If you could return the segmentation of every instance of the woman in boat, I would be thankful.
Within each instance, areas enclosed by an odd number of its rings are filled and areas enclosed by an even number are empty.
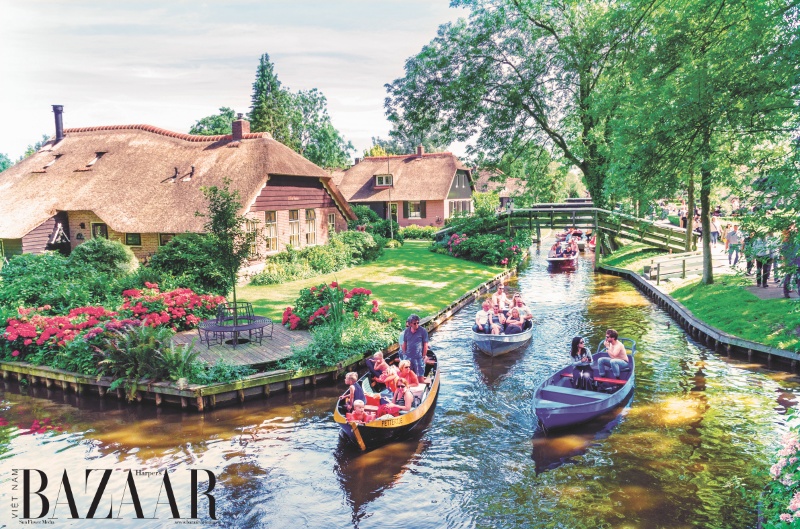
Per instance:
[[[492,305],[489,300],[485,300],[482,305],[482,309],[476,313],[475,324],[473,327],[473,332],[491,334],[490,315],[492,312]]]
[[[427,383],[426,377],[418,377],[414,371],[410,367],[410,361],[406,360],[400,361],[398,376],[400,380],[404,380],[409,387],[414,387],[421,383]]]
[[[349,387],[348,392],[346,395],[346,402],[345,404],[347,411],[353,411],[355,402],[358,401],[365,402],[366,400],[363,390],[358,383],[358,376],[356,372],[348,372],[345,377],[345,382]]]
[[[506,320],[505,317],[501,311],[499,305],[495,305],[493,311],[490,315],[491,334],[496,335],[501,333],[504,329]]]
[[[410,411],[414,402],[414,397],[404,379],[397,382],[397,389],[393,392],[392,402],[386,406],[390,414],[397,416],[403,411]]]
[[[533,315],[531,311],[524,302],[521,297],[520,293],[515,293],[513,297],[512,302],[513,307],[516,307],[522,320],[523,320],[523,325],[522,329],[526,330],[532,327],[532,323]]]
[[[505,327],[505,334],[516,334],[521,333],[524,323],[520,315],[520,313],[517,307],[513,307],[509,310],[508,317],[506,320]]]
[[[572,382],[575,387],[583,389],[590,389],[593,385],[592,356],[585,344],[585,340],[580,337],[574,337],[572,340],[570,355],[573,363]]]

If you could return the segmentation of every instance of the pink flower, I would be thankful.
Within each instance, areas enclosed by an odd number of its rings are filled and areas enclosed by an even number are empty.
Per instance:
[[[334,281],[330,284],[331,289],[332,288],[338,288],[338,282]]]
[[[791,514],[786,513],[782,513],[780,516],[780,520],[786,523],[791,523],[791,522],[793,518]]]
[[[358,311],[354,311],[353,314],[355,319],[358,319],[359,315]]]
[[[20,355],[20,351],[18,350],[14,350],[11,355],[13,356],[11,357],[16,357]]]
[[[500,243],[504,243],[507,241],[505,240],[500,240]]]
[[[31,345],[32,341],[32,339],[25,339],[23,343],[24,343],[25,346]]]

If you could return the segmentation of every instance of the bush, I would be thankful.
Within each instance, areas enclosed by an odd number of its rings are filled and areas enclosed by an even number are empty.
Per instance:
[[[205,385],[219,383],[227,383],[242,379],[257,372],[255,369],[248,366],[239,365],[235,365],[226,360],[222,359],[212,365],[202,361],[196,362],[192,371],[187,378],[189,383]]]
[[[102,359],[99,363],[101,367],[101,374],[109,376],[115,379],[111,384],[110,390],[124,385],[129,400],[133,400],[137,383],[143,379],[160,380],[168,377],[167,364],[164,358],[164,353],[170,350],[173,333],[170,329],[159,327],[150,327],[142,325],[113,332],[112,336],[105,340],[103,348]]]
[[[422,226],[410,225],[400,229],[400,233],[404,239],[433,240],[435,233],[441,229],[441,228],[434,226]]]
[[[380,256],[382,249],[376,242],[373,236],[369,233],[356,231],[347,231],[336,234],[336,238],[340,240],[348,249],[348,257],[350,266],[361,264],[365,262],[370,262],[376,259]]]
[[[150,260],[149,267],[158,274],[172,276],[176,285],[202,293],[225,295],[230,292],[233,286],[231,279],[223,265],[215,261],[211,256],[216,254],[213,240],[206,234],[184,233],[176,236],[166,245],[159,248],[155,255]]]
[[[363,288],[357,287],[350,290],[343,288],[335,281],[329,285],[323,284],[313,287],[302,289],[293,307],[287,307],[283,314],[282,324],[292,329],[305,329],[334,321],[340,321],[344,314],[352,314],[356,320],[360,315],[376,319],[380,312],[378,300],[372,300],[372,306],[369,312],[365,310],[371,291]]]
[[[367,225],[381,220],[377,213],[367,206],[359,205],[352,205],[351,208],[357,219],[354,221],[348,221],[348,229],[355,230],[356,225]]]
[[[463,234],[453,233],[447,240],[440,244],[433,244],[432,249],[441,253],[448,253],[453,256],[489,265],[512,267],[516,266],[520,263],[525,249],[529,247],[532,241],[531,233],[527,230],[519,230],[513,238],[492,234],[482,234],[470,236]]]
[[[97,237],[79,245],[73,250],[69,258],[70,266],[92,268],[113,277],[119,277],[127,274],[138,267],[138,262],[131,249],[122,243],[101,237]]]
[[[404,236],[398,223],[392,220],[384,219],[368,225],[366,227],[366,231],[374,236],[377,235],[386,239],[394,239],[401,243],[404,243]]]
[[[800,509],[800,487],[796,479],[797,473],[800,469],[800,425],[797,411],[791,408],[788,413],[790,417],[790,431],[783,436],[781,450],[775,455],[776,462],[770,469],[771,480],[767,485],[762,498],[764,523],[763,527],[773,529],[788,529],[796,527]]]

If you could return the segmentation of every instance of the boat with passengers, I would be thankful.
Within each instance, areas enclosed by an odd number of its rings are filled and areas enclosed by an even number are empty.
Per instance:
[[[345,395],[339,397],[334,412],[334,419],[345,436],[362,451],[369,450],[393,441],[399,440],[422,428],[433,413],[436,405],[440,382],[440,369],[435,353],[428,349],[426,364],[426,377],[428,381],[410,389],[414,397],[414,404],[408,412],[402,412],[397,416],[385,414],[365,423],[348,421]],[[373,391],[382,387],[373,388],[371,384],[372,375],[369,371],[356,382],[364,389],[367,400],[365,410],[370,413],[376,413],[380,408],[380,394]],[[386,358],[387,363],[392,363],[398,357],[396,353]]]
[[[573,377],[574,366],[571,364],[561,369],[541,382],[534,391],[533,404],[537,418],[546,430],[566,427],[585,422],[597,417],[622,404],[630,395],[634,387],[634,378],[635,370],[634,357],[636,350],[636,342],[628,338],[619,338],[628,353],[628,368],[621,369],[619,378],[599,377],[597,366],[600,359],[608,356],[603,343],[600,344],[591,364],[593,377],[593,383],[585,389],[576,387]]]

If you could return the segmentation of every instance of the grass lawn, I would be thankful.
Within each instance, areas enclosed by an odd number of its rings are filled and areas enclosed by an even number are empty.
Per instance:
[[[752,284],[752,279],[735,276],[717,276],[713,285],[703,285],[698,281],[672,291],[670,295],[684,305],[702,320],[715,327],[735,336],[783,349],[798,351],[800,347],[800,306],[796,300],[782,298],[762,300],[742,287]]]
[[[430,252],[430,241],[407,241],[401,248],[386,249],[381,257],[372,263],[309,279],[300,280],[278,285],[237,287],[238,299],[252,302],[257,313],[280,320],[286,306],[292,306],[302,288],[337,281],[345,288],[363,287],[372,291],[372,299],[377,299],[387,308],[396,313],[404,320],[412,312],[424,317],[434,314],[471,290],[502,272],[504,268],[484,265]]]
[[[631,243],[620,248],[611,255],[602,259],[601,264],[615,267],[628,269],[641,274],[643,265],[649,264],[651,259],[665,255],[666,251],[646,245],[642,243]]]

